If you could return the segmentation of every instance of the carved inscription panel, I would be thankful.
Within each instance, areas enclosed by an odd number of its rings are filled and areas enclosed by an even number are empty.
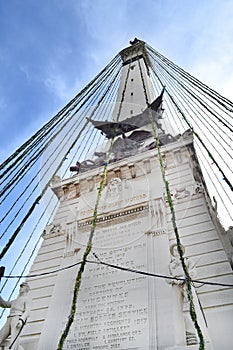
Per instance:
[[[99,264],[88,264],[86,265],[78,300],[77,309],[74,322],[65,346],[65,350],[77,349],[82,350],[127,349],[149,349],[148,304],[148,281],[146,276],[116,269],[111,267]],[[114,225],[110,225],[104,228],[96,230],[93,250],[101,261],[111,264],[137,270],[147,271],[147,253],[145,229],[147,222],[147,215],[137,219]],[[96,260],[92,255],[89,260]]]

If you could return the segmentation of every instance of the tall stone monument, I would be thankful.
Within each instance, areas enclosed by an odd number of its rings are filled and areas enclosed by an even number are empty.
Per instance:
[[[172,281],[160,276],[173,276],[175,282],[177,274],[172,274],[170,249],[176,242],[158,156],[150,121],[148,117],[145,90],[150,104],[156,99],[150,79],[150,60],[142,41],[135,40],[130,46],[121,52],[123,66],[117,101],[112,117],[113,121],[135,126],[134,130],[125,130],[114,138],[109,162],[106,182],[98,205],[97,220],[92,249],[85,267],[78,296],[76,314],[64,346],[65,350],[105,350],[109,349],[132,350],[198,349],[196,334],[187,333],[185,320],[189,317],[187,299],[181,306]],[[76,175],[64,180],[54,179],[52,189],[59,199],[60,204],[52,223],[46,226],[41,247],[30,270],[30,275],[56,271],[51,274],[27,279],[31,289],[32,305],[30,317],[21,336],[21,344],[25,350],[35,350],[56,349],[70,313],[75,280],[88,240],[93,218],[93,213],[103,172],[104,158],[110,147],[110,140],[96,155],[96,161],[79,163]],[[190,260],[197,280],[233,284],[232,269],[222,242],[223,230],[219,224],[212,206],[194,149],[192,133],[188,131],[181,135],[172,135],[164,130],[162,116],[162,92],[154,113],[167,180],[169,182],[175,210],[177,223],[186,258]],[[205,338],[206,349],[229,350],[233,343],[233,288],[194,283],[193,292],[198,308],[198,319]],[[124,97],[120,115],[118,113],[123,93]],[[93,127],[102,127],[93,121]]]

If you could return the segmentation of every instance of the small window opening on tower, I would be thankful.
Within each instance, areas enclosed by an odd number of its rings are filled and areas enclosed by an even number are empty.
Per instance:
[[[135,65],[132,65],[130,68],[132,71],[135,67]]]
[[[135,81],[133,80],[135,79],[131,78],[131,82]]]
[[[130,110],[130,114],[133,115],[133,110]]]
[[[131,96],[133,96],[133,92],[131,92]]]

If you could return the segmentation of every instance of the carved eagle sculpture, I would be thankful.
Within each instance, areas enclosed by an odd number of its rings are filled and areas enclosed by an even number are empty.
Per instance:
[[[96,121],[89,118],[86,119],[91,122],[94,126],[96,128],[109,139],[116,137],[116,136],[125,134],[125,133],[136,129],[151,123],[151,114],[157,127],[162,130],[162,127],[158,119],[162,119],[162,115],[163,109],[161,108],[164,90],[164,87],[161,94],[150,104],[148,106],[143,112],[135,116],[127,118],[123,121],[118,122],[102,121]]]

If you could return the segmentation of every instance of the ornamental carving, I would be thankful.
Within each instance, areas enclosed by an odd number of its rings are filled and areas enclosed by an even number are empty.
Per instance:
[[[119,195],[122,190],[122,182],[120,178],[112,178],[108,184],[106,195],[106,197],[114,197]]]
[[[148,204],[144,204],[133,208],[126,208],[123,210],[114,213],[98,216],[96,221],[98,225],[102,225],[104,226],[110,222],[108,221],[112,221],[116,220],[118,222],[122,222],[130,220],[131,218],[132,217],[136,215],[138,219],[139,216],[143,216],[147,213],[149,208]],[[93,223],[93,219],[89,218],[91,219],[79,221],[78,224],[78,228],[81,229],[90,229],[90,227]]]
[[[46,238],[49,234],[49,236],[53,235],[54,236],[58,236],[64,234],[64,231],[61,224],[59,224],[61,223],[57,224],[52,223],[47,225],[46,226],[43,232],[43,237]]]
[[[166,230],[164,229],[159,229],[154,231],[152,230],[146,231],[145,234],[149,236],[156,236],[161,235],[166,233]]]
[[[174,196],[177,200],[182,199],[188,197],[190,197],[191,194],[190,191],[189,191],[184,187],[181,187],[177,188],[175,193]]]
[[[202,183],[200,182],[196,182],[195,186],[194,184],[194,189],[193,194],[200,194],[204,192],[204,188]]]
[[[153,200],[149,202],[150,211],[151,229],[145,234],[152,235],[157,235],[162,234],[166,232],[166,226],[167,222],[166,215],[166,207],[164,202],[162,198],[158,198],[160,199]]]
[[[62,178],[60,176],[56,175],[54,175],[51,182],[53,187],[53,185],[54,185],[58,185],[57,184],[62,182]]]
[[[65,235],[66,237],[66,245],[65,250],[64,257],[66,257],[78,254],[79,250],[80,252],[80,248],[81,247],[77,246],[77,224],[78,223],[74,222],[66,225]]]

